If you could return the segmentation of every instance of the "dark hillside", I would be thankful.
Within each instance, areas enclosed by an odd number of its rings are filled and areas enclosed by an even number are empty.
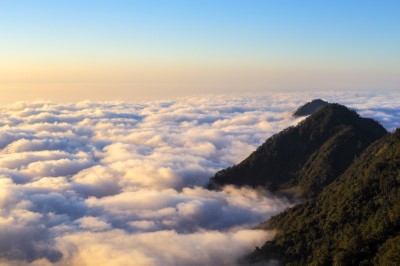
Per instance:
[[[287,265],[400,265],[400,128],[394,133],[390,134],[373,144],[338,178],[328,186],[324,190],[318,197],[288,210],[276,216],[260,227],[267,229],[278,229],[278,234],[274,240],[268,242],[261,248],[253,252],[248,258],[253,262],[267,260],[273,258],[279,259]]]
[[[310,102],[308,102],[302,106],[297,109],[293,114],[293,116],[299,117],[303,116],[307,116],[312,114],[319,109],[329,104],[329,103],[320,99],[315,99]]]
[[[220,171],[211,179],[209,187],[214,188],[226,184],[257,186],[261,186],[273,191],[282,191],[293,188],[301,192],[308,198],[316,195],[328,184],[345,171],[352,162],[358,156],[373,142],[386,134],[386,130],[378,123],[370,119],[362,118],[355,112],[339,104],[329,104],[307,118],[295,127],[291,127],[271,137],[247,158],[237,165]]]

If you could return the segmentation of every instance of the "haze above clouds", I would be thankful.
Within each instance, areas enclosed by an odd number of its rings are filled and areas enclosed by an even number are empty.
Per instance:
[[[286,199],[278,198],[266,191],[243,188],[226,187],[221,191],[209,191],[202,188],[216,171],[241,161],[268,137],[300,121],[291,117],[291,112],[308,100],[319,97],[329,101],[342,103],[357,110],[364,116],[375,118],[390,130],[400,125],[400,95],[395,93],[387,94],[327,93],[322,95],[310,94],[280,94],[257,97],[238,97],[216,96],[197,98],[182,98],[177,100],[133,103],[121,102],[83,102],[72,104],[54,104],[49,102],[17,103],[0,110],[0,259],[0,263],[41,265],[54,263],[61,265],[208,265],[232,265],[235,260],[272,237],[274,233],[247,229],[290,206]]]

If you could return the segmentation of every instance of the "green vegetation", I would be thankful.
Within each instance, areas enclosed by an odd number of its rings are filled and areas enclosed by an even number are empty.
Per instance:
[[[389,135],[383,127],[373,120],[359,117],[357,113],[337,104],[329,104],[320,108],[297,126],[289,128],[271,137],[247,158],[237,165],[219,172],[211,179],[210,188],[216,188],[225,184],[261,186],[276,192],[287,193],[300,192],[305,199],[303,203],[291,208],[260,225],[259,228],[278,231],[276,237],[246,257],[246,262],[261,263],[271,260],[277,260],[286,265],[400,265],[400,129]]]
[[[351,165],[344,173],[329,185],[315,198],[294,207],[274,217],[259,227],[266,229],[277,229],[278,233],[274,240],[268,242],[262,247],[255,250],[247,259],[252,262],[267,260],[273,258],[278,259],[286,265],[400,265],[400,128],[394,133],[390,134],[373,144],[360,156]]]
[[[378,123],[370,119],[362,118],[355,112],[337,104],[330,104],[321,108],[302,122],[298,126],[289,128],[271,137],[247,158],[237,165],[218,172],[211,180],[209,187],[214,188],[227,184],[232,184],[240,186],[247,185],[255,187],[260,186],[265,187],[272,191],[279,192],[299,192],[306,198],[312,198],[319,194],[322,189],[343,173],[354,160],[358,156],[373,142],[386,134],[386,130]]]

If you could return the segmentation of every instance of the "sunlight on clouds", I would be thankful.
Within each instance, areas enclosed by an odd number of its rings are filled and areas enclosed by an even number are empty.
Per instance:
[[[235,263],[235,259],[232,255],[239,256],[243,256],[252,250],[250,247],[262,244],[266,239],[270,239],[273,235],[273,232],[268,232],[256,230],[241,230],[229,232],[221,232],[215,231],[199,232],[188,234],[179,234],[174,231],[161,231],[131,235],[121,230],[115,229],[107,232],[97,233],[82,232],[61,237],[57,239],[59,245],[74,246],[79,246],[74,255],[67,251],[62,252],[67,255],[66,259],[73,265],[103,265],[105,261],[109,265],[184,265],[231,265]]]
[[[82,102],[71,104],[56,104],[49,102],[16,103],[0,110],[0,255],[0,264],[13,265],[189,265],[232,265],[243,255],[273,236],[274,233],[247,229],[288,208],[292,203],[260,189],[225,187],[220,191],[211,191],[204,188],[211,176],[218,170],[240,162],[269,136],[302,120],[293,118],[290,113],[306,101],[319,96],[331,102],[344,103],[365,115],[375,118],[390,130],[399,126],[400,108],[397,94],[331,94],[322,95],[304,94],[282,94],[259,97],[232,97],[218,96],[134,103],[124,102]]]

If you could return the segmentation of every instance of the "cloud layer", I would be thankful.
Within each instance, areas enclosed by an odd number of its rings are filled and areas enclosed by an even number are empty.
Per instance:
[[[390,130],[400,125],[399,94],[338,94],[332,93],[323,95],[301,94],[281,94],[261,96],[232,97],[220,96],[137,103],[119,102],[98,103],[89,101],[72,104],[56,104],[47,102],[17,103],[0,110],[0,263],[19,265],[23,264],[42,265],[50,264],[67,265],[231,265],[240,257],[273,236],[273,233],[247,229],[290,206],[289,202],[263,191],[244,188],[225,187],[222,191],[209,191],[202,188],[216,171],[241,161],[269,136],[300,121],[291,117],[291,112],[306,101],[316,97],[345,104],[359,111],[362,115],[375,118]]]

